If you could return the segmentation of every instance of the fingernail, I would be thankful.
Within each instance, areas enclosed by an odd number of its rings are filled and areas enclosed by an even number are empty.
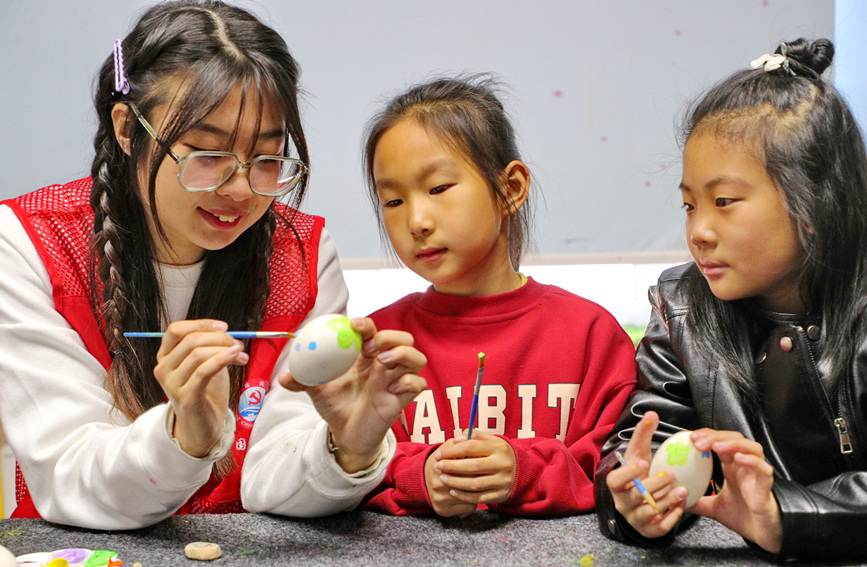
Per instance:
[[[364,352],[369,353],[373,352],[374,350],[374,340],[375,339],[371,338],[363,342],[362,348]]]
[[[693,434],[690,438],[693,443],[698,450],[703,451],[708,448],[708,441],[703,435],[699,434]]]
[[[676,498],[681,501],[685,500],[687,496],[688,491],[684,488],[680,487],[676,489],[674,493]]]
[[[227,354],[235,355],[236,354],[240,353],[242,349],[242,346],[235,344],[228,349]]]
[[[392,351],[383,351],[377,354],[377,358],[379,361],[384,363],[387,362],[393,358],[393,353],[390,352]]]
[[[434,458],[439,461],[442,457],[441,456],[441,452],[438,451],[434,454]]]
[[[388,392],[392,393],[393,394],[398,394],[400,390],[400,386],[399,382],[395,381],[390,384],[387,388]]]
[[[215,331],[224,331],[228,330],[228,325],[226,322],[220,321],[216,321],[214,322],[213,323],[213,327]]]
[[[440,477],[440,481],[444,484],[448,484],[448,476],[446,475],[441,475]]]
[[[243,364],[245,364],[249,362],[249,355],[243,352],[238,355],[237,359],[236,359],[238,363]]]

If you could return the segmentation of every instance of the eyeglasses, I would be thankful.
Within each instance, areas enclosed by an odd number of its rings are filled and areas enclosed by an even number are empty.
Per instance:
[[[181,186],[186,190],[192,192],[213,192],[230,179],[238,169],[249,168],[248,183],[253,193],[268,197],[280,197],[292,191],[299,183],[308,170],[305,164],[299,160],[282,156],[266,155],[257,156],[250,162],[242,162],[234,153],[219,151],[195,150],[180,158],[167,148],[167,153],[179,166],[178,179]],[[159,144],[166,144],[133,103],[127,103],[150,136]]]

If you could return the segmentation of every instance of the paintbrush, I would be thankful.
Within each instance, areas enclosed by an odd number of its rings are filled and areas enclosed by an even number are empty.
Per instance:
[[[471,411],[468,433],[467,440],[471,439],[478,406],[479,394],[484,368],[485,358],[485,354],[480,352],[478,355],[479,362],[476,380],[474,388],[474,394]]]
[[[242,339],[267,338],[292,338],[296,335],[290,332],[248,331],[228,331],[227,334],[235,338]],[[160,338],[164,336],[165,332],[124,332],[123,337],[152,338]]]

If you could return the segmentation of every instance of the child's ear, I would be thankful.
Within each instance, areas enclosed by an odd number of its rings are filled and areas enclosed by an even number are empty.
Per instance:
[[[130,125],[129,123],[131,114],[131,110],[127,104],[121,103],[116,103],[112,108],[111,115],[115,137],[123,151],[128,155],[131,155]]]
[[[502,206],[502,214],[504,217],[513,215],[522,207],[527,199],[530,185],[530,174],[528,168],[522,161],[514,160],[507,165],[503,172],[503,186],[507,200]]]

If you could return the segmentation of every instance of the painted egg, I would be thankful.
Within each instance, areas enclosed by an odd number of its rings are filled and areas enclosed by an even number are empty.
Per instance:
[[[351,368],[361,350],[362,339],[360,334],[350,327],[350,318],[337,314],[327,314],[313,319],[296,333],[288,359],[289,370],[296,381],[307,386],[321,385],[342,375]]]
[[[648,474],[650,476],[656,475],[664,471],[672,471],[675,476],[674,486],[683,486],[687,490],[686,507],[694,505],[705,493],[709,485],[713,470],[713,459],[710,451],[704,452],[697,450],[690,439],[691,431],[680,431],[670,437],[661,444],[654,454]]]

